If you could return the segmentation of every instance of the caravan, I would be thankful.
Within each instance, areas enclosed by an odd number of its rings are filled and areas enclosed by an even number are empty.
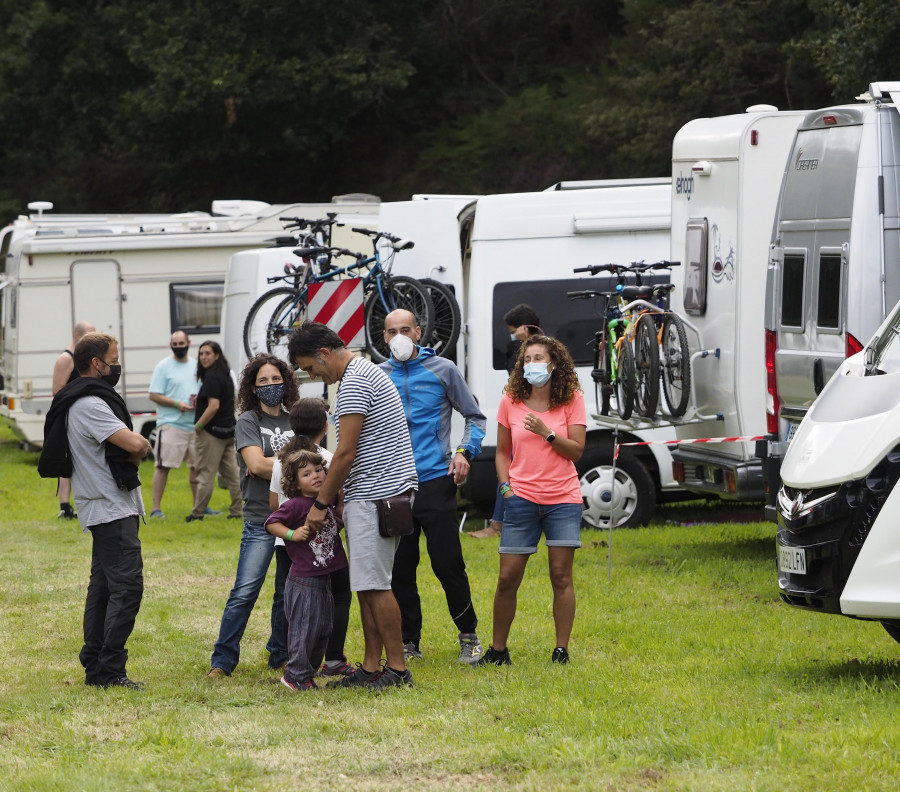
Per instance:
[[[517,303],[531,304],[539,314],[544,331],[565,341],[576,362],[589,414],[596,411],[590,343],[601,319],[589,301],[569,301],[567,290],[614,288],[608,277],[585,278],[572,273],[574,268],[611,261],[656,260],[669,256],[669,179],[641,179],[615,181],[562,183],[542,192],[483,196],[419,196],[413,201],[381,204],[380,226],[415,241],[417,247],[403,255],[403,274],[441,281],[457,295],[464,330],[453,355],[488,419],[482,454],[475,460],[462,493],[472,501],[492,505],[496,489],[494,462],[497,405],[507,380],[504,354],[510,335],[502,316]],[[681,492],[671,476],[671,458],[664,444],[624,450],[617,464],[614,487],[612,476],[613,431],[589,418],[587,446],[578,466],[585,501],[584,522],[592,526],[643,524],[651,515],[656,502]],[[620,442],[672,439],[671,429],[654,429],[619,435]]]
[[[794,132],[804,113],[797,111],[779,112],[772,106],[755,106],[740,114],[693,120],[680,129],[673,141],[672,168],[672,259],[684,263],[673,270],[672,279],[678,286],[673,293],[671,307],[688,320],[688,339],[692,354],[692,406],[676,428],[678,439],[763,436],[766,430],[765,371],[762,318],[769,242],[779,188]],[[753,442],[683,444],[673,452],[675,478],[691,491],[733,500],[762,500],[764,495],[762,464]]]
[[[221,338],[221,310],[226,269],[232,252],[272,244],[283,232],[279,217],[340,210],[371,209],[371,202],[354,200],[354,204],[270,205],[257,202],[213,202],[213,214],[56,216],[44,214],[47,205],[38,206],[39,214],[21,218],[0,232],[0,321],[3,327],[0,354],[0,416],[9,423],[24,443],[37,446],[43,443],[44,416],[50,404],[53,362],[70,341],[75,321],[86,320],[119,338],[123,372],[118,388],[134,413],[136,430],[148,434],[155,422],[155,410],[147,392],[154,365],[167,354],[171,332],[183,328],[197,341]]]

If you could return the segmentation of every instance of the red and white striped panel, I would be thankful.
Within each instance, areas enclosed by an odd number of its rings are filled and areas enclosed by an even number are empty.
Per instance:
[[[362,278],[347,279],[310,284],[308,291],[308,315],[311,321],[323,323],[336,332],[349,349],[361,349],[365,347],[364,317],[364,298]]]

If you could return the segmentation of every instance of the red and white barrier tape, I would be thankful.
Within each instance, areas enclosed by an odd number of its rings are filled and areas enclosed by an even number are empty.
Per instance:
[[[767,437],[763,435],[756,436],[745,436],[718,438],[704,438],[663,441],[652,441],[621,443],[616,443],[614,449],[614,459],[617,459],[619,448],[626,446],[674,445],[693,444],[705,443],[709,444],[763,440]]]

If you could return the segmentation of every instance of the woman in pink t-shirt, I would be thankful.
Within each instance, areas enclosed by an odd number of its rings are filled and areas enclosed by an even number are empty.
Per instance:
[[[530,336],[523,344],[498,409],[496,468],[505,507],[500,544],[500,567],[493,612],[493,642],[478,664],[511,665],[507,639],[516,611],[517,594],[529,556],[535,553],[542,533],[548,548],[549,571],[552,586],[556,644],[551,657],[552,662],[568,663],[568,643],[575,615],[573,576],[574,550],[580,546],[582,499],[575,463],[581,456],[585,446],[586,416],[584,402],[572,357],[562,343],[545,335]]]

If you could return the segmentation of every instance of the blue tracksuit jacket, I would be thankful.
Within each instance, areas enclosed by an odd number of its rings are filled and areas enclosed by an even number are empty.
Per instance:
[[[421,482],[447,475],[450,461],[457,448],[464,448],[471,452],[473,458],[480,452],[486,420],[458,368],[449,360],[436,356],[433,349],[418,346],[418,356],[404,363],[398,362],[392,357],[380,365],[397,388],[405,411],[412,443],[418,477]],[[461,442],[454,444],[450,442],[451,420],[453,409],[465,417],[465,429]]]

